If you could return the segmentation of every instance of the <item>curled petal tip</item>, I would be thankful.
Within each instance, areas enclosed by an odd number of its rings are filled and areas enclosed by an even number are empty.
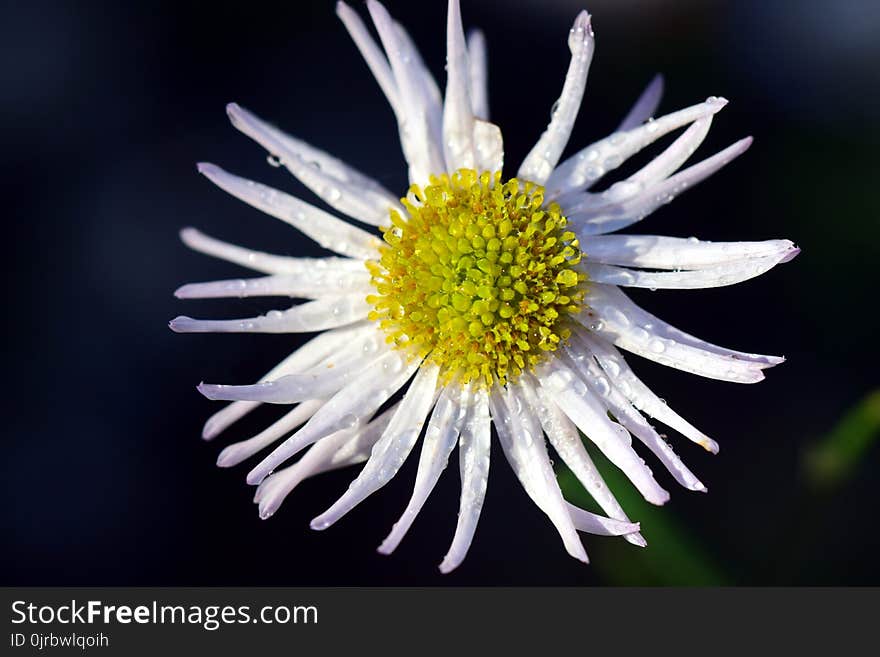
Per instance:
[[[228,447],[221,451],[217,458],[216,463],[217,467],[226,468],[236,465],[238,461]]]
[[[656,506],[662,506],[666,504],[670,499],[670,493],[667,491],[662,489],[656,493],[649,498],[645,498],[648,502]]]
[[[192,318],[185,316],[179,316],[169,321],[169,328],[173,331],[179,333],[186,332],[186,328],[189,323],[193,321]]]
[[[197,165],[197,171],[201,174],[211,178],[220,174],[224,171],[218,166],[214,164],[207,162],[198,162]]]
[[[799,247],[792,245],[790,249],[786,252],[784,256],[780,262],[785,263],[790,261],[794,259],[801,251]]]
[[[209,399],[216,399],[215,395],[217,390],[220,386],[213,384],[207,384],[204,382],[200,382],[196,387],[199,393]]]
[[[317,531],[322,531],[330,527],[332,523],[328,522],[327,520],[323,519],[323,516],[319,516],[311,520],[310,525],[310,529]]]
[[[209,441],[211,440],[221,433],[222,429],[212,417],[205,424],[202,430],[202,440]]]
[[[246,483],[250,485],[259,485],[265,478],[265,476],[258,472],[249,472],[246,478]]]
[[[581,10],[576,18],[575,23],[575,29],[586,29],[590,24],[591,20],[591,16],[587,10]]]

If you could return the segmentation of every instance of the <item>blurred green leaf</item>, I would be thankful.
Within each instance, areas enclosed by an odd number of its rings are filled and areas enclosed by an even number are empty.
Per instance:
[[[806,452],[803,462],[804,473],[810,487],[817,490],[830,490],[842,484],[853,474],[871,445],[880,437],[880,390],[874,390],[849,410],[839,421],[837,425]]]
[[[597,540],[590,544],[591,564],[606,583],[625,586],[709,586],[730,584],[729,580],[704,549],[674,516],[668,507],[660,508],[645,502],[626,477],[595,450],[591,450],[591,455],[607,483],[630,518],[641,523],[641,532],[649,544],[646,548],[636,547],[618,538]],[[591,497],[567,467],[561,464],[556,467],[559,484],[566,499],[579,506],[600,512]]]

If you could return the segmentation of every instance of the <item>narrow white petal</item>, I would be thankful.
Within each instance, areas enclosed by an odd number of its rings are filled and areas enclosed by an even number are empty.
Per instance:
[[[393,478],[409,454],[422,429],[426,418],[436,398],[439,367],[431,363],[421,367],[382,436],[374,446],[370,457],[360,473],[340,499],[326,511],[312,520],[309,526],[319,531],[328,528],[358,504]]]
[[[374,258],[381,243],[379,239],[363,230],[287,194],[264,185],[233,175],[212,164],[200,163],[197,169],[215,184],[225,191],[248,204],[291,225],[323,247],[341,254],[363,260]]]
[[[491,422],[489,412],[488,397],[485,389],[480,388],[475,391],[473,400],[469,409],[459,437],[460,459],[461,493],[458,519],[454,536],[450,547],[439,568],[442,573],[447,573],[458,567],[465,558],[473,539],[483,503],[487,486],[490,456]]]
[[[627,131],[637,127],[647,120],[653,117],[658,107],[664,91],[664,80],[662,74],[657,74],[650,82],[639,97],[629,112],[619,125],[616,131],[619,132]]]
[[[560,535],[566,550],[572,557],[586,563],[588,559],[553,473],[541,430],[531,410],[512,386],[508,384],[506,400],[498,387],[491,391],[489,401],[495,427],[504,453],[526,492],[533,501],[549,518]]]
[[[626,131],[619,131],[582,149],[559,165],[546,182],[546,199],[562,202],[593,184],[654,141],[674,130],[706,116],[714,114],[721,110],[727,103],[726,99],[712,98],[704,102],[664,116]]]
[[[447,29],[447,83],[443,114],[443,147],[447,168],[450,173],[460,168],[475,168],[475,158],[473,137],[474,129],[474,114],[471,106],[468,53],[461,18],[459,0],[450,0],[448,4]]]
[[[628,180],[646,185],[654,184],[663,180],[677,171],[702,143],[710,130],[713,116],[710,115],[699,119],[692,124],[670,145],[660,154],[634,174],[630,176]]]
[[[619,188],[618,194],[627,196],[623,200],[610,202],[581,212],[577,211],[569,212],[566,205],[566,216],[571,220],[572,228],[581,236],[606,233],[619,230],[639,221],[663,205],[669,203],[680,193],[700,182],[746,151],[752,142],[751,136],[735,143],[722,151],[687,168],[659,183],[645,187],[633,195],[629,195],[627,189]]]
[[[322,333],[312,338],[264,375],[260,380],[270,380],[295,371],[302,371],[320,363],[341,346],[375,331],[373,324],[353,324],[351,325]],[[259,402],[233,402],[209,418],[204,425],[202,435],[205,440],[211,440],[232,424],[260,405]]]
[[[370,358],[361,358],[336,367],[318,367],[302,373],[290,374],[272,380],[250,385],[200,384],[197,389],[209,399],[222,400],[258,401],[263,403],[290,404],[313,398],[326,398],[333,395],[350,382],[353,377],[376,363],[381,356],[375,354]]]
[[[758,364],[766,368],[785,362],[783,357],[764,355],[733,350],[707,342],[676,328],[641,308],[616,286],[597,285],[590,287],[589,303],[592,308],[611,316],[616,323],[628,323],[644,327],[659,337],[667,339],[737,361]],[[584,321],[582,323],[589,329],[595,328]],[[602,326],[595,326],[596,330],[601,330]]]
[[[382,187],[379,183],[323,152],[282,133],[235,103],[230,103],[227,107],[227,113],[233,126],[259,143],[296,178],[334,209],[358,220],[377,226],[390,225],[389,210],[394,209],[402,212],[402,208],[396,196]]]
[[[412,375],[419,365],[418,359],[409,360],[405,354],[396,350],[385,354],[375,366],[361,373],[335,395],[295,434],[286,440],[248,474],[247,481],[251,484],[258,484],[279,465],[312,443],[338,430],[359,425],[372,416]]]
[[[479,171],[487,171],[494,172],[503,170],[504,150],[502,132],[497,125],[477,119],[474,126],[474,140],[476,160],[476,166]]]
[[[594,42],[589,13],[582,11],[577,17],[570,32],[568,43],[572,56],[561,94],[554,107],[549,125],[525,159],[518,172],[519,178],[543,184],[547,181],[558,161],[567,143],[580,107],[594,50]]]
[[[413,493],[401,517],[378,549],[381,554],[389,554],[394,551],[406,534],[435,486],[447,464],[449,456],[455,446],[468,404],[467,399],[461,404],[462,392],[455,383],[442,389],[427,426],[421,452]]]
[[[366,317],[372,307],[365,299],[363,295],[330,297],[304,303],[283,311],[271,311],[265,315],[249,318],[226,320],[201,320],[180,316],[171,321],[169,325],[176,332],[188,333],[197,332],[238,332],[283,333],[313,332],[342,326],[353,323]]]
[[[689,470],[666,442],[647,422],[597,364],[591,352],[584,342],[579,342],[565,347],[568,363],[574,367],[585,381],[622,426],[649,448],[673,476],[679,484],[690,490],[706,492],[706,488],[694,474]]]
[[[395,22],[395,27],[402,42],[407,56],[411,58],[415,68],[422,93],[422,101],[424,102],[430,138],[434,141],[428,145],[436,148],[442,157],[442,142],[443,98],[438,85],[433,75],[425,64],[418,49],[405,28],[399,23]]]
[[[436,138],[430,114],[432,110],[430,82],[425,80],[425,69],[418,54],[382,5],[375,0],[368,0],[367,5],[388,58],[398,91],[400,100],[399,129],[404,155],[409,166],[410,181],[422,184],[427,183],[429,175],[446,169],[440,143]]]
[[[648,415],[674,429],[709,452],[716,453],[720,450],[718,444],[679,415],[654,393],[636,376],[620,353],[608,342],[588,332],[579,332],[579,336],[587,345],[618,390],[627,397],[634,406]]]
[[[485,121],[489,119],[488,65],[487,50],[485,36],[482,31],[474,29],[469,32],[467,40],[467,45],[469,65],[470,93],[473,112],[476,117]]]
[[[535,391],[540,402],[537,406],[539,419],[543,429],[553,447],[578,480],[609,517],[629,523],[629,519],[605,482],[585,448],[577,428],[569,418],[565,415],[548,394],[544,388],[537,386]],[[639,533],[631,533],[623,537],[629,542],[642,547],[648,544]]]
[[[647,189],[660,183],[676,171],[693,153],[705,138],[711,126],[712,118],[711,114],[698,119],[681,135],[659,155],[638,171],[624,180],[615,183],[606,190],[598,194],[585,193],[578,195],[568,195],[560,201],[568,214],[577,215],[588,213],[599,214],[632,198]]]
[[[373,290],[370,280],[370,275],[360,261],[351,261],[360,264],[360,271],[332,269],[314,269],[295,274],[281,274],[249,279],[233,279],[200,283],[193,283],[182,286],[175,291],[175,297],[182,299],[277,296],[282,296],[294,298],[317,299],[322,297],[348,295],[359,293],[365,296]]]
[[[710,378],[741,383],[754,383],[765,378],[761,370],[781,362],[778,358],[731,351],[705,343],[672,327],[639,308],[633,303],[616,287],[593,283],[590,287],[589,299],[590,310],[575,317],[577,321],[614,344],[658,363]]]
[[[342,1],[336,4],[336,13],[343,23],[378,83],[397,117],[401,116],[401,103],[399,99],[399,91],[391,69],[386,58],[370,35],[366,26],[355,11]]]
[[[690,271],[662,272],[635,270],[584,260],[578,267],[589,276],[591,281],[604,284],[655,289],[699,289],[726,286],[736,284],[758,276],[768,271],[778,264],[789,261],[800,251],[793,245],[776,255],[762,258],[750,258]]]
[[[647,235],[602,235],[589,238],[587,255],[590,261],[607,264],[653,269],[683,270],[704,269],[735,261],[754,258],[767,258],[779,255],[793,256],[794,244],[788,240],[771,240],[755,242],[722,242],[700,241],[695,238],[682,238]]]
[[[537,374],[537,378],[563,411],[594,444],[630,479],[646,500],[654,504],[663,505],[670,495],[657,483],[649,469],[632,448],[629,433],[621,426],[608,418],[607,410],[581,380],[567,367],[557,360],[542,365]]]
[[[189,226],[180,231],[181,240],[189,247],[198,252],[234,263],[267,274],[299,274],[317,269],[319,270],[330,269],[341,271],[363,271],[364,267],[363,261],[347,258],[332,257],[326,258],[302,258],[282,256],[248,249],[213,238]]]
[[[632,523],[605,517],[588,511],[566,502],[565,506],[577,530],[596,535],[611,536],[628,536],[634,534],[638,535],[640,527],[638,523]]]
[[[326,401],[319,399],[311,399],[302,402],[266,429],[249,439],[231,444],[224,448],[218,456],[217,463],[218,467],[231,467],[240,463],[278,440],[308,420]]]
[[[266,519],[274,514],[284,500],[300,482],[307,478],[326,471],[365,459],[372,446],[379,438],[391,419],[392,414],[389,410],[362,427],[337,431],[314,444],[298,462],[279,471],[264,479],[255,492],[254,502],[258,504],[259,514],[262,519]]]

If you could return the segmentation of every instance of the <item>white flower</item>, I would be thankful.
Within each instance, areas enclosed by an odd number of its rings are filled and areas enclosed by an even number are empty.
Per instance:
[[[633,224],[744,152],[752,140],[744,139],[698,163],[678,171],[705,137],[714,116],[727,102],[717,97],[653,120],[663,87],[659,77],[650,84],[615,133],[559,162],[578,112],[594,47],[589,14],[580,12],[567,38],[572,58],[549,125],[510,182],[501,178],[503,147],[500,129],[488,121],[486,54],[482,34],[464,35],[457,0],[449,2],[447,33],[447,84],[444,98],[403,28],[374,0],[366,2],[382,44],[380,49],[355,11],[340,2],[336,10],[387,98],[396,117],[412,186],[403,199],[331,156],[276,129],[234,103],[227,108],[233,125],[263,146],[275,160],[339,213],[381,229],[384,239],[291,196],[203,163],[198,170],[231,195],[291,225],[341,257],[295,258],[267,254],[223,243],[188,227],[181,236],[190,248],[263,272],[264,277],[184,285],[176,293],[179,298],[285,296],[310,300],[257,318],[216,321],[176,318],[170,326],[179,332],[320,332],[254,385],[200,385],[204,396],[234,401],[207,421],[203,437],[211,439],[261,403],[299,404],[261,434],[223,449],[217,465],[229,467],[282,440],[248,475],[262,518],[270,517],[299,482],[320,472],[366,461],[359,475],[338,501],[311,522],[314,529],[326,529],[394,476],[425,429],[414,492],[401,518],[379,549],[390,554],[402,539],[439,478],[455,445],[459,445],[462,489],[457,529],[441,570],[446,573],[461,563],[472,540],[486,490],[492,423],[505,454],[528,495],[556,527],[570,555],[588,561],[577,532],[624,536],[631,544],[646,544],[602,479],[584,447],[579,430],[621,470],[648,501],[662,505],[669,497],[630,442],[633,435],[689,490],[707,490],[645,418],[650,416],[714,453],[718,445],[676,413],[637,378],[617,348],[681,370],[724,381],[753,384],[784,359],[724,349],[680,331],[636,306],[620,287],[685,289],[730,285],[757,276],[799,252],[790,241],[718,243],[658,236],[608,234]],[[557,484],[543,436],[610,517],[597,516],[565,502]],[[683,126],[689,126],[668,148],[637,172],[598,194],[588,188],[655,140]],[[402,401],[384,410],[395,393],[405,388]],[[301,459],[278,470],[308,447]]]

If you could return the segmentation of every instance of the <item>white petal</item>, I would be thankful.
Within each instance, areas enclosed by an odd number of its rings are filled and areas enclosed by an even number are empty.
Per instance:
[[[567,195],[561,201],[567,214],[578,215],[589,213],[600,214],[636,196],[644,190],[661,182],[676,171],[690,156],[703,141],[711,126],[712,114],[697,120],[666,149],[638,171],[622,181],[613,184],[607,190],[597,194],[585,193],[578,195]]]
[[[587,255],[590,261],[606,264],[656,269],[684,270],[703,269],[739,260],[754,258],[764,258],[787,254],[791,258],[795,246],[788,240],[771,240],[756,242],[722,242],[700,241],[695,238],[682,238],[640,235],[603,235],[591,237],[588,242]]]
[[[640,527],[638,523],[626,522],[605,517],[588,511],[566,502],[565,506],[577,530],[597,535],[610,536],[626,536],[638,533]]]
[[[665,150],[637,172],[629,177],[629,180],[647,185],[659,182],[671,175],[681,167],[699,146],[703,142],[711,127],[713,115],[709,115],[696,121],[669,146]]]
[[[333,257],[325,258],[297,258],[270,254],[245,248],[215,239],[193,228],[188,227],[180,231],[181,240],[189,247],[198,252],[225,260],[267,274],[300,274],[317,269],[321,270],[330,269],[341,271],[362,271],[364,267],[363,261],[354,259]]]
[[[700,481],[684,464],[672,449],[646,421],[601,369],[586,345],[581,340],[576,345],[572,344],[565,347],[568,363],[572,365],[621,425],[645,444],[663,464],[679,484],[690,490],[706,492],[706,488]]]
[[[388,426],[374,446],[370,457],[363,469],[340,499],[322,514],[312,520],[310,525],[313,529],[322,530],[333,524],[368,496],[386,484],[397,472],[407,457],[419,435],[436,396],[439,369],[437,365],[430,363],[421,367]]]
[[[249,318],[226,320],[201,320],[180,316],[171,321],[169,325],[175,332],[189,333],[196,332],[239,332],[284,333],[313,332],[342,326],[353,323],[366,317],[372,307],[362,295],[323,298],[301,304],[284,311],[271,311],[265,315]]]
[[[489,401],[495,427],[504,453],[526,492],[533,501],[549,518],[560,535],[566,550],[572,557],[586,563],[588,559],[556,481],[544,443],[543,435],[530,409],[513,389],[513,385],[508,385],[506,401],[498,387],[490,392]]]
[[[258,486],[253,501],[259,505],[259,514],[262,519],[266,519],[275,513],[285,499],[300,482],[307,478],[326,471],[365,459],[371,447],[379,438],[391,419],[392,413],[388,411],[361,428],[340,430],[322,439],[312,446],[298,462],[269,476]]]
[[[615,169],[628,159],[661,137],[676,129],[701,118],[719,112],[726,104],[727,100],[714,98],[707,101],[664,116],[624,132],[617,132],[580,150],[557,167],[546,183],[546,199],[557,200],[561,202],[596,182],[609,172]]]
[[[503,167],[504,155],[503,139],[501,131],[497,125],[481,120],[476,120],[474,128],[474,139],[477,170],[493,172],[501,171]]]
[[[361,373],[335,395],[295,434],[286,440],[248,474],[247,481],[251,484],[258,484],[279,465],[307,446],[335,431],[360,424],[372,416],[381,405],[402,386],[419,366],[418,359],[409,360],[405,354],[396,350],[385,354],[375,366]]]
[[[577,428],[555,403],[543,387],[537,386],[536,393],[540,402],[537,406],[538,415],[543,429],[553,447],[578,480],[609,517],[629,523],[629,519],[605,482],[585,448]],[[631,533],[623,537],[629,542],[642,547],[648,544],[639,533]]]
[[[474,394],[474,399],[469,409],[459,437],[460,458],[461,494],[459,512],[455,533],[450,547],[439,568],[442,573],[447,573],[458,567],[464,559],[472,542],[482,507],[487,486],[490,456],[491,422],[489,414],[488,398],[485,389],[479,387]]]
[[[656,481],[650,471],[632,448],[630,435],[623,427],[608,418],[606,409],[580,379],[557,359],[542,365],[536,374],[541,384],[564,412],[593,443],[630,479],[646,500],[654,504],[663,505],[670,496]]]
[[[182,286],[175,291],[175,297],[182,299],[275,296],[314,299],[330,296],[348,295],[359,293],[365,296],[373,290],[369,274],[361,261],[350,261],[360,264],[360,269],[355,271],[330,268],[324,269],[315,268],[296,274],[282,274],[250,279],[233,279],[200,283],[193,283]]]
[[[473,112],[476,117],[485,121],[489,118],[488,68],[486,43],[484,33],[479,30],[471,30],[468,35],[467,45],[469,65],[470,93]]]
[[[443,147],[447,168],[450,173],[460,168],[475,168],[475,158],[473,137],[474,129],[474,116],[471,104],[468,55],[461,19],[459,0],[450,0],[448,4],[447,29],[447,83],[443,114]]]
[[[264,379],[253,385],[221,385],[201,383],[198,387],[199,391],[209,399],[257,401],[264,403],[278,403],[289,404],[312,398],[328,398],[350,382],[351,378],[375,363],[389,348],[376,330],[357,335],[311,368],[299,369],[294,373]]]
[[[780,363],[781,358],[736,352],[711,345],[678,330],[644,311],[629,300],[619,288],[593,283],[590,287],[589,295],[590,311],[575,316],[578,322],[620,347],[665,365],[710,378],[741,383],[753,383],[764,379],[762,369]]]
[[[617,128],[616,132],[623,132],[637,127],[654,115],[659,105],[664,89],[664,80],[662,74],[657,74],[649,83],[629,112]]]
[[[326,401],[321,399],[313,399],[304,401],[266,429],[249,439],[231,444],[224,448],[218,456],[217,463],[218,467],[231,467],[240,463],[273,443],[308,420]]]
[[[700,289],[733,285],[758,276],[768,271],[778,264],[792,259],[800,250],[792,245],[779,254],[769,257],[744,259],[691,271],[661,272],[634,270],[584,260],[578,267],[587,274],[591,281],[604,284],[655,289]]]
[[[386,58],[370,35],[367,28],[356,12],[341,0],[336,6],[336,13],[343,23],[374,76],[397,117],[401,116],[401,103],[399,99],[399,91],[391,69]]]
[[[371,225],[382,226],[390,224],[389,211],[393,209],[403,211],[397,197],[385,189],[380,184],[329,155],[302,142],[282,133],[235,103],[227,104],[227,114],[235,127],[259,143],[292,174],[325,202],[338,211]]]
[[[353,324],[351,325],[322,333],[309,340],[266,374],[259,380],[270,380],[295,371],[302,371],[316,365],[335,352],[341,346],[375,331],[373,324]],[[260,405],[259,402],[233,402],[209,418],[205,423],[202,434],[205,440],[213,439],[229,426]]]
[[[250,205],[293,226],[323,247],[341,254],[363,260],[375,257],[382,242],[376,237],[311,205],[273,188],[233,175],[212,164],[200,163],[198,169],[215,184],[232,195]]]
[[[677,195],[703,180],[747,150],[753,140],[749,137],[739,141],[709,158],[687,168],[661,182],[644,188],[632,195],[624,188],[617,188],[624,199],[612,202],[580,212],[566,212],[574,230],[581,236],[606,233],[616,231],[639,221],[663,205],[672,201]]]
[[[583,331],[578,335],[588,346],[602,368],[620,391],[629,399],[634,406],[657,420],[676,430],[689,439],[712,453],[718,453],[719,447],[716,442],[697,429],[674,411],[661,399],[655,394],[635,375],[622,356],[613,346],[597,336]]]
[[[352,378],[378,361],[380,356],[374,355],[370,358],[361,358],[336,367],[318,367],[302,373],[290,374],[272,380],[250,385],[200,384],[197,389],[209,399],[222,400],[258,401],[264,403],[289,404],[312,398],[326,398],[333,395],[350,382]]]
[[[463,407],[460,403],[462,392],[455,383],[442,390],[427,426],[421,452],[413,493],[401,517],[378,549],[381,554],[389,554],[394,551],[404,537],[435,486],[447,464],[449,456],[455,446],[468,404],[467,398]]]
[[[594,42],[589,13],[582,11],[577,17],[570,32],[568,43],[572,56],[561,94],[553,109],[550,124],[525,159],[518,172],[519,178],[541,184],[546,182],[557,163],[567,143],[580,107],[594,50]]]
[[[427,183],[429,175],[445,170],[445,165],[441,149],[441,142],[436,139],[431,116],[432,91],[429,82],[425,78],[425,69],[418,54],[382,5],[375,0],[368,0],[367,5],[390,63],[400,98],[399,129],[404,154],[408,164],[410,181],[421,184]]]

